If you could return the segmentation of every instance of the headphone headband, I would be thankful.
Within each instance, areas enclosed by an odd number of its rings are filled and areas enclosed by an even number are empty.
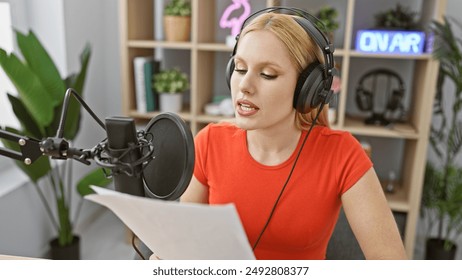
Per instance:
[[[257,16],[261,14],[268,13],[279,12],[283,13],[284,11],[288,12],[292,15],[298,16],[301,18],[293,18],[311,37],[316,43],[321,50],[323,54],[326,66],[325,73],[326,77],[334,75],[334,64],[333,53],[335,48],[323,31],[321,31],[317,25],[313,23],[318,23],[325,27],[323,22],[316,17],[301,9],[293,7],[274,6],[262,9],[253,13],[246,18],[241,26],[241,30],[236,37],[236,43],[234,46],[231,56],[235,56],[237,49],[237,43],[241,34],[242,30],[246,27],[247,23]]]
[[[399,109],[401,114],[404,114],[404,107],[402,102],[405,92],[405,86],[403,80],[399,74],[389,69],[383,68],[377,68],[367,72],[360,77],[356,90],[355,100],[358,107],[361,111],[375,112],[371,117],[365,120],[365,124],[375,124],[386,125],[390,123],[390,120],[385,117],[385,113],[390,113]],[[377,87],[377,80],[379,76],[385,76],[387,80],[387,85],[386,89],[387,99],[381,115],[374,111],[375,104],[374,99]],[[393,83],[391,79],[396,80],[398,83],[399,88],[390,88]],[[372,80],[372,89],[369,85],[367,88],[364,84],[367,80]]]
[[[365,73],[365,74],[362,75],[358,83],[360,85],[362,85],[367,78],[374,75],[382,75],[391,76],[397,79],[400,87],[403,88],[404,88],[404,82],[399,74],[389,69],[383,68],[377,68]]]

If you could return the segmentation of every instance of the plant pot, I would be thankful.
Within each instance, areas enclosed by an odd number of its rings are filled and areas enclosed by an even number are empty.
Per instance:
[[[165,33],[166,41],[190,41],[191,21],[191,16],[164,16],[164,29]]]
[[[58,238],[55,238],[50,241],[50,258],[54,260],[79,260],[80,258],[80,237],[78,236],[74,236],[73,239],[72,243],[66,246],[60,246],[59,243]]]
[[[426,245],[426,250],[425,259],[428,260],[454,260],[457,248],[457,247],[458,246],[451,242],[451,247],[448,251],[444,248],[444,244],[445,240],[436,238],[431,238],[427,240]]]
[[[182,105],[182,100],[183,94],[181,93],[161,93],[159,97],[159,108],[161,112],[172,112],[177,113],[181,111]]]

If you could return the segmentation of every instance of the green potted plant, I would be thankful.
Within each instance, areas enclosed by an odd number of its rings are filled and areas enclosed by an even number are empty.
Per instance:
[[[83,98],[83,89],[91,52],[91,48],[87,45],[80,56],[81,68],[79,72],[62,79],[55,64],[41,43],[32,31],[26,35],[16,31],[16,40],[24,61],[13,53],[9,54],[4,50],[0,48],[0,65],[3,69],[17,90],[18,96],[7,94],[13,110],[20,124],[20,130],[9,127],[1,128],[8,131],[40,140],[55,136],[60,120],[66,88],[74,88]],[[74,259],[79,258],[79,238],[73,229],[73,220],[71,216],[71,194],[74,190],[68,185],[66,177],[72,175],[71,171],[67,172],[66,162],[61,165],[47,157],[42,157],[30,165],[18,161],[14,161],[18,166],[30,179],[36,189],[55,230],[57,237],[50,242],[51,248],[56,244],[58,253],[51,249],[52,258],[65,258]],[[72,100],[68,108],[67,121],[64,128],[64,137],[68,140],[74,139],[78,135],[80,120],[80,105],[76,100]],[[104,185],[109,182],[100,168],[89,173],[78,182],[78,191],[82,194],[89,193],[89,184]],[[19,151],[20,149],[17,143],[2,140],[5,147]],[[51,188],[52,198],[48,199],[44,194],[41,186]],[[62,255],[61,251],[69,249],[74,252],[69,256]]]
[[[164,26],[165,36],[167,41],[189,41],[190,37],[191,21],[191,3],[187,0],[172,0],[164,7]]]
[[[180,112],[182,107],[182,98],[183,94],[190,86],[187,75],[183,72],[177,68],[173,68],[160,71],[160,72],[153,75],[152,84],[153,89],[156,93],[160,94],[159,103],[160,107],[160,111],[165,112]]]
[[[320,20],[320,23],[317,23],[317,27],[321,29],[324,33],[328,35],[330,42],[333,42],[334,38],[334,33],[339,27],[338,16],[338,12],[334,7],[330,6],[323,6],[323,7],[319,9],[315,16]]]
[[[462,233],[462,167],[457,164],[456,158],[460,153],[462,146],[462,49],[462,44],[459,38],[455,36],[451,22],[448,18],[444,18],[444,23],[433,21],[430,26],[431,31],[434,35],[435,42],[433,51],[433,55],[440,63],[433,114],[433,122],[431,126],[429,141],[430,145],[436,156],[436,160],[427,162],[422,199],[422,215],[426,218],[428,226],[428,237],[426,243],[426,259],[454,259],[457,247],[455,241]],[[451,83],[453,87],[452,92],[446,92],[444,86],[445,82]],[[450,112],[443,104],[452,104]],[[437,229],[437,235],[433,236],[430,231]],[[460,23],[455,21],[460,28]]]
[[[411,30],[415,30],[417,26],[416,18],[416,13],[412,11],[407,7],[402,6],[400,3],[397,3],[396,7],[378,13],[374,15],[377,28],[386,29]]]

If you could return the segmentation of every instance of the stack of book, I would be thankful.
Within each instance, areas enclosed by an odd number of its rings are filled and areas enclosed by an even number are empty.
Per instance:
[[[154,74],[160,71],[160,62],[151,57],[152,56],[135,57],[133,62],[134,64],[134,75],[136,98],[136,108],[138,112],[143,113],[159,110],[158,94],[155,91],[152,86],[152,78]]]

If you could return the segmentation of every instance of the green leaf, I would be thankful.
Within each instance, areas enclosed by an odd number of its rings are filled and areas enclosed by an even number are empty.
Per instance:
[[[427,162],[424,180],[424,183],[422,197],[422,206],[430,208],[435,208],[437,203],[441,200],[443,195],[442,190],[441,183],[443,179],[443,173],[438,170],[429,162]]]
[[[70,86],[82,95],[83,89],[85,82],[88,67],[90,58],[91,56],[91,48],[89,44],[86,44],[86,45],[80,56],[81,69],[75,80],[74,84]]]
[[[43,86],[38,78],[32,70],[28,66],[23,64],[14,54],[9,55],[2,49],[0,49],[0,64],[11,81],[16,88],[24,105],[37,122],[39,126],[45,127],[49,125],[53,118],[53,104],[54,102],[49,94]]]
[[[80,127],[81,113],[81,106],[75,97],[71,97],[69,104],[64,132],[64,137],[71,140],[76,137]],[[81,97],[83,100],[83,90],[85,82],[88,67],[91,54],[91,50],[90,45],[87,44],[84,49],[80,56],[81,68],[80,73],[72,75],[66,79],[66,83],[70,82],[69,87],[74,89]]]
[[[104,169],[100,168],[97,168],[88,173],[82,178],[78,181],[77,186],[77,190],[80,195],[83,196],[94,193],[94,191],[89,187],[93,185],[97,186],[104,187],[105,187],[111,183],[113,179],[109,179],[106,175],[106,173],[109,174],[108,170],[105,174]]]
[[[65,85],[55,64],[41,43],[31,30],[27,36],[17,31],[16,32],[17,42],[22,54],[31,70],[37,75],[46,91],[52,96],[52,101],[54,106],[58,105],[61,101],[65,93]]]
[[[16,97],[10,94],[7,94],[14,113],[19,121],[21,125],[24,129],[27,136],[33,137],[37,139],[42,139],[45,137],[45,133],[44,128],[39,126],[34,119],[27,110],[22,101]]]
[[[448,150],[454,155],[458,154],[462,146],[462,122],[458,122],[452,129],[450,135],[449,133],[448,142]]]

